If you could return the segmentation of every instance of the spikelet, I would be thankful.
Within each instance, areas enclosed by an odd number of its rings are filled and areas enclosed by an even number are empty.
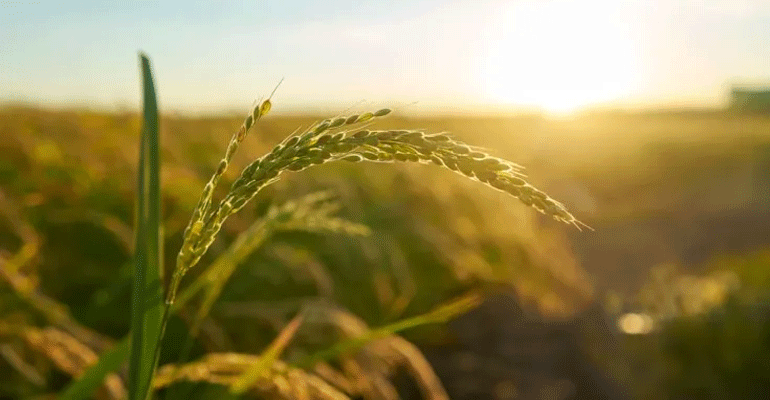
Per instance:
[[[270,97],[257,105],[246,118],[239,129],[231,138],[223,158],[220,162],[215,172],[205,186],[184,233],[185,240],[177,258],[177,263],[172,280],[172,286],[167,294],[166,300],[169,304],[173,303],[173,296],[177,291],[179,282],[186,269],[177,266],[184,264],[190,253],[194,251],[194,245],[199,239],[205,226],[205,220],[211,217],[211,207],[213,191],[217,186],[221,178],[226,171],[236,151],[245,138],[248,132],[256,122],[269,112],[272,106],[271,100],[272,96],[283,81],[283,78],[275,87]]]

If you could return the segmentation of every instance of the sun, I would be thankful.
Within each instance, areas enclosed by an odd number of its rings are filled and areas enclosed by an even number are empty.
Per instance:
[[[639,81],[639,49],[634,33],[634,24],[627,22],[623,10],[603,4],[592,7],[583,2],[544,1],[540,2],[516,2],[499,12],[492,26],[480,69],[486,99],[502,105],[532,107],[554,114],[567,114],[592,105],[610,102],[629,95]]]

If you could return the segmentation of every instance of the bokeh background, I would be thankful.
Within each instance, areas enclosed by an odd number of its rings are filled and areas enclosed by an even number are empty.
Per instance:
[[[347,2],[259,2],[0,2],[0,171],[0,398],[52,397],[78,374],[32,338],[21,339],[15,326],[66,331],[97,355],[128,332],[134,197],[140,126],[137,50],[145,51],[153,60],[161,111],[163,207],[167,269],[172,269],[183,231],[201,190],[251,105],[285,78],[273,99],[273,112],[253,129],[225,177],[229,179],[297,128],[337,114],[393,108],[395,113],[376,126],[444,132],[525,166],[531,182],[565,204],[592,232],[558,224],[511,198],[444,170],[421,165],[331,164],[288,175],[259,194],[247,208],[227,222],[203,263],[209,263],[269,207],[323,189],[335,194],[341,217],[370,227],[372,235],[361,237],[330,233],[284,232],[274,235],[240,267],[209,316],[192,356],[214,351],[260,352],[304,301],[328,301],[375,327],[424,312],[468,290],[484,293],[484,304],[445,326],[420,327],[402,334],[421,350],[453,399],[687,399],[766,398],[770,393],[770,52],[770,5],[762,0],[550,1],[487,1]],[[172,319],[162,361],[175,362],[189,319]],[[404,400],[421,398],[413,382],[395,376],[392,383]],[[199,383],[197,396],[216,396]]]

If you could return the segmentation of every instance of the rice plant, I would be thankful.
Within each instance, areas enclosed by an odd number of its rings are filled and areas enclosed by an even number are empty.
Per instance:
[[[203,189],[184,232],[183,239],[167,289],[163,296],[160,236],[158,124],[156,100],[148,58],[141,56],[144,81],[145,123],[141,143],[137,205],[136,250],[133,297],[131,338],[121,341],[65,392],[64,398],[82,398],[130,352],[129,375],[129,397],[134,400],[151,398],[153,387],[164,386],[184,377],[228,384],[232,395],[239,395],[257,385],[270,383],[274,393],[283,393],[276,387],[301,381],[303,389],[332,393],[311,373],[284,366],[278,359],[305,320],[305,311],[294,319],[263,354],[255,359],[240,355],[212,355],[201,361],[171,370],[171,366],[164,367],[153,384],[161,345],[168,317],[200,290],[205,289],[204,299],[193,326],[195,332],[237,264],[262,241],[268,226],[272,229],[340,230],[352,233],[365,233],[366,228],[331,216],[334,208],[316,207],[327,195],[313,195],[270,211],[265,219],[254,225],[231,248],[221,264],[216,263],[191,286],[178,297],[183,279],[198,263],[214,241],[227,218],[239,211],[259,192],[288,173],[335,161],[392,163],[403,162],[430,164],[445,168],[517,198],[525,204],[557,220],[579,228],[583,225],[560,203],[528,183],[520,165],[492,156],[483,150],[466,144],[443,132],[431,133],[413,129],[393,130],[375,130],[371,124],[392,113],[386,108],[374,111],[326,119],[291,134],[268,153],[246,165],[219,202],[214,200],[213,195],[236,152],[251,130],[272,108],[272,95],[254,107],[229,142],[225,154]],[[379,329],[371,330],[360,328],[339,343],[309,356],[299,364],[308,371],[323,365],[327,359],[341,356],[371,343],[390,338],[405,358],[411,359],[411,368],[425,386],[435,388],[434,393],[443,393],[437,380],[423,372],[428,364],[392,335],[398,331],[419,325],[444,321],[467,310],[479,301],[471,296],[424,315],[403,320]],[[233,366],[256,363],[252,368]],[[219,378],[222,369],[230,378]],[[315,398],[346,398],[334,395]],[[354,361],[350,368],[359,368]]]

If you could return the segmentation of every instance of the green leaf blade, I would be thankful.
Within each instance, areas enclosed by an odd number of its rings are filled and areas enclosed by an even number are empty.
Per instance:
[[[62,400],[78,400],[91,398],[94,392],[104,381],[107,375],[117,370],[125,361],[130,351],[130,338],[127,336],[111,349],[102,354],[96,364],[92,365],[80,378],[65,388],[58,399]]]
[[[151,392],[151,383],[157,363],[157,356],[162,336],[162,328],[164,316],[164,305],[162,299],[162,259],[160,203],[160,172],[158,111],[156,97],[149,60],[144,54],[140,54],[144,97],[143,128],[141,137],[138,184],[137,189],[137,206],[135,259],[131,311],[131,351],[129,365],[129,396],[131,400],[146,400]]]

